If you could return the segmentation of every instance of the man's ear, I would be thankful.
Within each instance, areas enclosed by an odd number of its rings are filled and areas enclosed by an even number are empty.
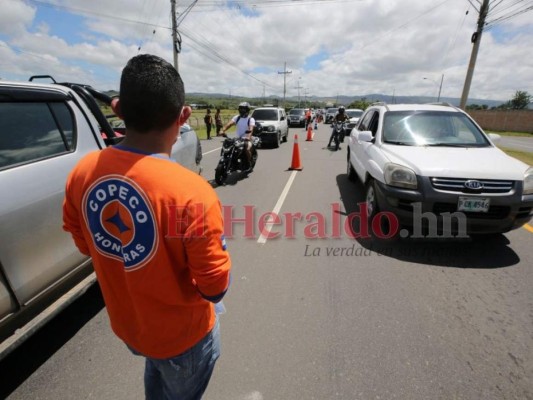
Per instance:
[[[179,122],[180,126],[186,123],[192,113],[192,110],[190,106],[184,106],[182,109],[179,119]]]
[[[111,107],[115,115],[121,119],[123,119],[122,112],[121,114],[120,99],[117,97],[116,97],[111,100]]]

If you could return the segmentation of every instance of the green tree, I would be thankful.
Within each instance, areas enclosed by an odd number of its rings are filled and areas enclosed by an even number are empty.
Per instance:
[[[347,108],[355,108],[364,110],[369,106],[373,103],[372,102],[367,100],[365,97],[364,97],[359,100],[357,100],[349,104]]]
[[[532,96],[530,95],[525,91],[516,91],[515,96],[510,101],[510,108],[515,109],[527,109],[529,104],[532,100]]]

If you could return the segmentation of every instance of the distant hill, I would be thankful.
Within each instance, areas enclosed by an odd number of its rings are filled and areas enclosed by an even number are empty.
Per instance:
[[[315,102],[337,104],[347,105],[355,101],[363,99],[374,102],[385,102],[391,104],[406,104],[427,103],[436,102],[436,97],[422,96],[395,96],[371,93],[359,96],[353,96],[341,95],[333,97],[311,96],[306,97],[307,102],[317,103]],[[244,98],[240,96],[228,96],[227,94],[215,93],[187,93],[187,98],[218,99],[228,99],[239,100]],[[472,98],[467,101],[467,104],[487,105],[489,108],[498,106],[507,101],[501,100],[496,100],[476,99]],[[255,103],[273,103],[273,99],[279,102],[283,98],[279,96],[270,96],[266,98],[252,98]],[[460,98],[441,97],[440,101],[449,103],[456,106],[460,105]],[[298,97],[297,96],[286,97],[286,101],[291,102],[298,102]],[[300,97],[301,102],[304,102],[303,97]]]

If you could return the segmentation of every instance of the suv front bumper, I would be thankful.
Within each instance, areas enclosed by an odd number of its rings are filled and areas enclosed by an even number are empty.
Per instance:
[[[451,232],[457,233],[461,226],[458,222],[457,217],[466,218],[466,232],[458,232],[469,234],[484,234],[503,233],[520,227],[530,221],[533,216],[533,195],[522,196],[522,183],[515,181],[513,189],[509,193],[501,194],[477,194],[462,192],[452,192],[435,189],[428,177],[418,177],[418,190],[411,190],[393,187],[377,181],[376,194],[380,211],[388,211],[394,213],[398,219],[401,226],[414,228],[418,226],[425,230],[433,223],[437,222],[437,231],[441,232],[445,220],[451,221]],[[487,212],[457,212],[459,196],[489,198],[490,206]]]

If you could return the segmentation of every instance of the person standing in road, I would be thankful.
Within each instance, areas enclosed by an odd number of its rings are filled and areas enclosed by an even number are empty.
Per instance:
[[[206,125],[207,135],[207,139],[210,140],[211,140],[211,136],[210,135],[212,127],[213,121],[211,114],[211,110],[208,108],[204,117],[204,121]]]
[[[307,130],[310,123],[311,123],[312,119],[312,112],[310,108],[308,109],[307,110],[305,116],[305,121],[306,121],[305,125],[305,129]]]
[[[170,157],[172,145],[179,139],[180,128],[190,116],[191,108],[184,107],[185,95],[182,80],[175,68],[160,57],[144,54],[131,58],[122,72],[119,98],[112,102],[113,111],[125,121],[126,136],[120,144],[86,155],[74,168],[68,177],[63,208],[63,228],[70,232],[77,247],[84,254],[91,256],[113,330],[135,355],[145,356],[145,397],[150,400],[177,399],[199,400],[205,391],[220,353],[219,323],[215,308],[227,291],[230,280],[231,260],[224,241],[221,205],[215,191],[202,177],[174,162]]]
[[[220,136],[220,132],[223,127],[223,123],[221,113],[220,107],[216,109],[215,117],[216,135],[216,136]]]

